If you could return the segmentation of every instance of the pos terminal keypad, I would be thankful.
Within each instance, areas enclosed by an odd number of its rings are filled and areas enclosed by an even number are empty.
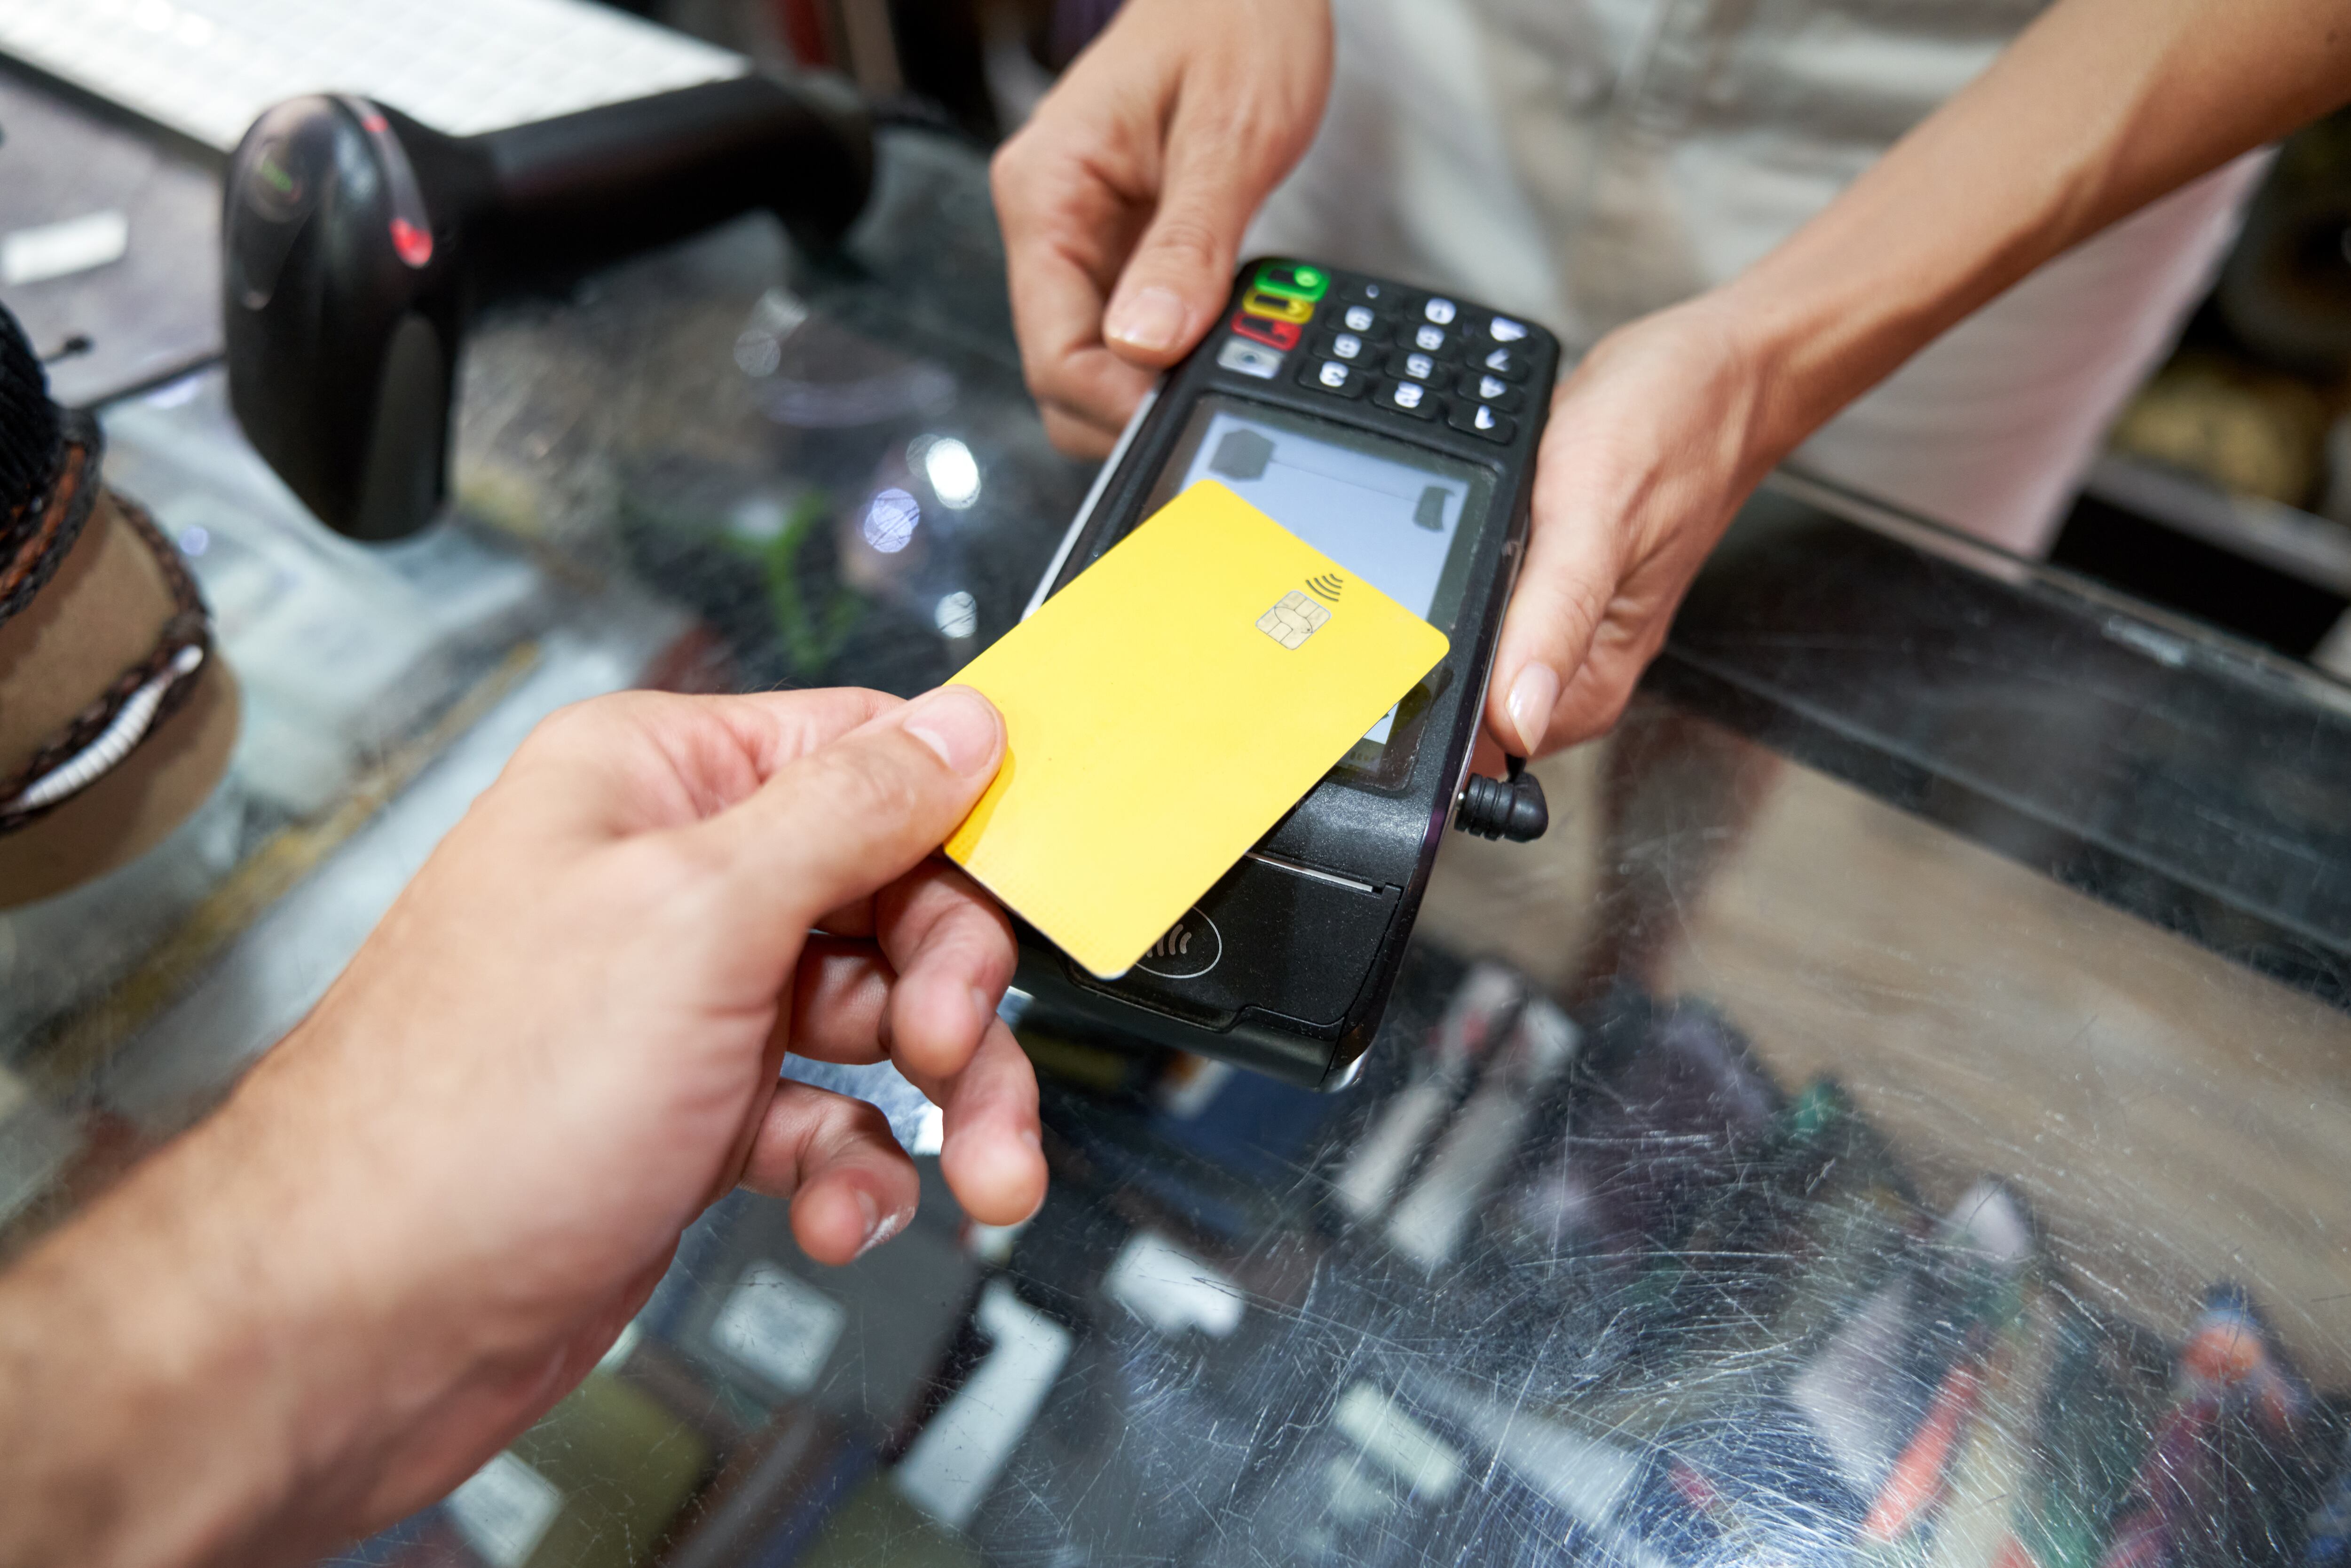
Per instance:
[[[1331,300],[1332,277],[1317,268],[1276,264],[1262,270],[1244,291],[1218,361],[1223,368],[1270,379],[1280,370],[1259,348],[1277,349],[1298,385],[1339,400],[1360,401],[1413,423],[1442,422],[1454,430],[1504,445],[1514,440],[1527,398],[1529,327],[1518,320],[1439,295],[1364,279],[1343,287]]]

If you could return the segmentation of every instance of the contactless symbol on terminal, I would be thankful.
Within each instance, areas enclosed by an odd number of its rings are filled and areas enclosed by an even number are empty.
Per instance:
[[[1213,922],[1195,905],[1136,962],[1135,968],[1162,978],[1181,980],[1196,978],[1208,973],[1220,961],[1222,947],[1221,935]]]

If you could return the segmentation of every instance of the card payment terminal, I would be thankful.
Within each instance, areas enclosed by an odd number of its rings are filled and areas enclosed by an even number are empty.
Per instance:
[[[1319,1088],[1347,1082],[1377,1028],[1447,822],[1491,837],[1534,838],[1546,821],[1539,786],[1513,764],[1507,780],[1468,772],[1501,618],[1526,539],[1534,462],[1560,359],[1556,340],[1540,326],[1443,294],[1281,258],[1248,265],[1217,328],[1144,399],[1105,465],[1031,601],[1030,612],[1186,487],[1212,477],[1447,633],[1450,653],[1126,975],[1102,982],[1025,928],[1019,980],[1037,1027],[1176,1046]]]

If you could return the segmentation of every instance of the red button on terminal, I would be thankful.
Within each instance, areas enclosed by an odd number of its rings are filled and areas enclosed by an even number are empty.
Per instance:
[[[1301,329],[1297,323],[1270,319],[1239,312],[1232,319],[1231,328],[1236,333],[1273,347],[1286,352],[1295,348],[1300,340]]]

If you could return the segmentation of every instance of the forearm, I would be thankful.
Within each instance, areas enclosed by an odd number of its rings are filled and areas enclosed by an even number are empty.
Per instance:
[[[353,1236],[337,1237],[305,1167],[267,1114],[242,1099],[146,1164],[0,1280],[0,1566],[295,1562],[335,1543],[337,1522],[362,1512],[376,1478],[355,1477],[350,1458],[366,1453],[399,1420],[399,1403],[441,1399],[455,1379],[438,1348],[420,1343],[354,1259]]]
[[[1718,295],[1770,375],[1762,429],[1776,458],[1949,328],[2053,256],[2177,186],[2324,113],[2351,95],[2351,21],[2337,0],[2060,0],[1975,81],[1914,130],[1819,215]]]
[[[165,1563],[201,1560],[228,1544],[239,1520],[258,1513],[289,1438],[269,1407],[271,1326],[246,1304],[220,1312],[222,1288],[240,1271],[237,1260],[204,1256],[217,1229],[177,1198],[217,1186],[204,1150],[194,1141],[169,1151],[0,1281],[0,1448],[10,1458],[0,1477],[0,1564]]]

